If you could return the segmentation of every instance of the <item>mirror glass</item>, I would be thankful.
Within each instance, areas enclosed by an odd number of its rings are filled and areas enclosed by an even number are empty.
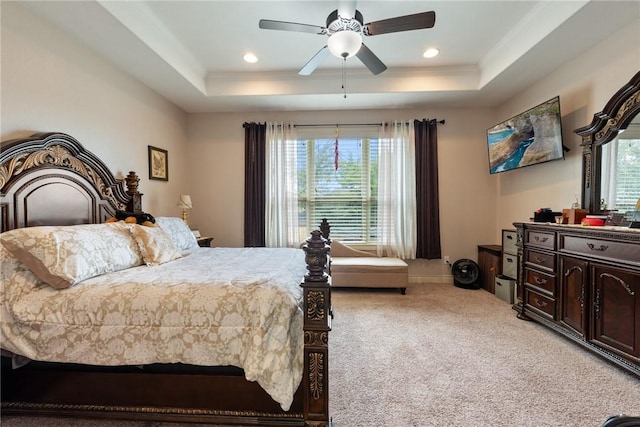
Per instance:
[[[622,213],[636,209],[636,204],[640,199],[640,115],[637,115],[624,131],[619,132],[616,138],[602,146],[601,192],[601,210],[616,210]]]

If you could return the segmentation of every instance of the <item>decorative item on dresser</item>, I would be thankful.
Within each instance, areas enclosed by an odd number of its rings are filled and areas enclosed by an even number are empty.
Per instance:
[[[640,231],[618,227],[589,227],[535,223],[514,223],[517,230],[518,264],[518,298],[516,309],[520,318],[535,320],[640,378],[640,274]]]
[[[145,241],[148,249],[157,238],[164,239],[159,227],[103,223],[119,210],[131,210],[132,191],[137,195],[137,179],[128,179],[129,189],[125,192],[123,182],[116,180],[103,162],[69,135],[57,133],[38,133],[29,138],[3,142],[0,151],[0,202],[3,232],[2,236],[3,280],[0,325],[3,335],[1,398],[2,415],[39,415],[221,424],[328,427],[331,423],[329,415],[328,350],[331,309],[330,279],[326,273],[329,248],[319,229],[313,232],[300,252],[292,249],[291,258],[278,263],[281,267],[269,273],[269,268],[279,257],[263,251],[256,262],[248,252],[242,257],[242,251],[267,248],[198,248],[190,231],[179,218],[175,218],[196,246],[186,255],[174,248],[175,258],[159,265],[139,260],[152,254],[148,250],[138,258],[134,256],[141,239],[131,241],[131,234],[152,236]],[[208,347],[205,337],[195,333],[184,333],[190,340],[166,346],[135,342],[137,351],[117,351],[127,340],[114,335],[110,323],[109,345],[95,345],[77,356],[79,360],[59,360],[86,346],[90,335],[99,340],[100,333],[77,334],[75,320],[88,316],[62,312],[62,308],[70,306],[67,295],[81,295],[84,306],[103,294],[118,306],[118,320],[132,316],[125,289],[150,292],[155,288],[168,290],[174,286],[149,286],[150,283],[170,283],[174,279],[194,294],[208,299],[199,319],[207,318],[215,304],[224,304],[224,299],[207,297],[198,292],[215,292],[216,285],[225,286],[223,279],[212,273],[205,283],[205,270],[214,270],[230,278],[225,259],[237,270],[260,262],[260,271],[276,276],[289,277],[286,288],[294,291],[291,298],[276,297],[299,305],[294,311],[288,307],[277,312],[299,313],[288,324],[297,329],[285,330],[286,336],[295,336],[300,345],[300,361],[292,364],[302,381],[279,384],[292,391],[278,401],[262,385],[265,378],[288,377],[289,368],[272,375],[260,371],[254,381],[247,380],[248,371],[234,366],[200,366],[184,360],[195,354],[204,360],[212,354],[234,355],[227,347]],[[5,245],[10,237],[33,233],[74,232],[98,229],[105,237],[120,229],[119,240],[128,239],[129,266],[84,280],[101,281],[85,286],[79,282],[60,292],[37,278]],[[52,353],[46,344],[36,345],[31,341],[42,333],[41,329],[60,336],[60,343],[75,340],[73,345],[56,346],[64,353]],[[47,310],[38,311],[34,322],[15,319],[29,310],[18,310],[24,294],[31,296],[30,304],[46,305]],[[151,361],[104,362],[100,367],[98,359],[112,357],[111,348],[117,357],[137,358],[146,352],[160,350]],[[181,308],[203,306],[183,292],[171,290],[171,296]],[[157,294],[150,298],[137,298],[138,319],[155,319],[150,307],[140,301],[157,301]],[[88,251],[73,234],[77,249],[66,243],[59,252],[79,257]],[[29,329],[30,333],[12,333],[26,330],[31,323],[46,324],[39,319],[55,316],[57,327]],[[150,333],[137,323],[126,332],[152,338],[164,332]],[[175,358],[170,353],[166,358],[183,363],[154,363],[170,351],[185,351]],[[214,323],[207,327],[208,335],[224,339],[212,331],[220,324]],[[277,326],[275,310],[266,320]],[[246,317],[239,312],[229,312],[229,318]],[[275,362],[278,356],[267,358],[261,353],[259,359]],[[160,252],[167,253],[172,245],[164,243]],[[179,275],[201,270],[196,277]],[[247,340],[255,343],[270,341],[267,336],[260,340]],[[184,316],[177,320],[180,324],[193,316]],[[31,360],[25,360],[22,349],[26,349]],[[23,365],[15,370],[11,366],[18,361]],[[104,256],[114,254],[107,245]],[[74,321],[61,325],[69,315]],[[49,252],[59,247],[48,243]],[[96,310],[108,310],[97,303]]]

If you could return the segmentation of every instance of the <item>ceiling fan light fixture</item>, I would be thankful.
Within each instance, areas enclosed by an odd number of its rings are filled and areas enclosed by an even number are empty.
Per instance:
[[[362,44],[362,35],[358,32],[347,30],[334,33],[328,38],[328,47],[331,53],[338,58],[345,59],[352,57],[359,51]]]

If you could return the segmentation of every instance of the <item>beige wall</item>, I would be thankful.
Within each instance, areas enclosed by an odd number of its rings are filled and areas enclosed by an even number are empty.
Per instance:
[[[144,207],[155,215],[179,215],[176,205],[180,193],[188,189],[186,129],[186,115],[182,110],[59,31],[25,11],[18,3],[2,2],[1,27],[1,110],[2,120],[0,137],[4,140],[31,135],[36,132],[62,132],[71,135],[96,154],[110,167],[112,172],[126,174],[132,169],[139,175]],[[148,181],[147,145],[168,149],[169,155],[169,182]]]
[[[243,246],[244,131],[241,125],[246,121],[284,121],[299,124],[336,123],[370,123],[385,120],[420,119],[426,117],[446,120],[446,124],[438,126],[438,142],[442,254],[450,256],[452,261],[461,258],[476,258],[478,243],[495,243],[494,232],[496,225],[496,178],[489,175],[485,134],[487,124],[493,120],[494,112],[490,110],[458,109],[454,110],[426,108],[419,110],[384,110],[246,113],[222,114],[190,114],[188,122],[189,161],[198,172],[198,178],[192,181],[191,192],[194,205],[191,215],[192,221],[202,232],[215,237],[215,244],[222,246]],[[423,261],[412,262],[410,276],[435,276],[450,275],[441,260]]]
[[[565,154],[565,161],[555,161],[498,175],[497,220],[497,234],[503,228],[512,228],[513,221],[528,221],[538,207],[551,207],[555,212],[569,207],[581,193],[581,173],[582,169],[580,139],[573,131],[578,128],[590,124],[594,114],[601,111],[611,96],[640,70],[640,21],[637,20],[579,57],[559,68],[538,83],[528,88],[520,95],[502,106],[497,112],[496,122],[501,121],[555,96],[560,96],[564,143],[572,150]]]

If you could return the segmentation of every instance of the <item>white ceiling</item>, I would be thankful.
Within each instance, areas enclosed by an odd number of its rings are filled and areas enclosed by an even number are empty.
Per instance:
[[[432,10],[436,13],[436,25],[430,29],[365,37],[364,43],[389,67],[386,71],[374,77],[355,56],[346,61],[346,99],[343,95],[341,60],[330,55],[309,77],[297,73],[311,57],[326,44],[327,36],[313,34],[259,29],[258,22],[261,18],[325,26],[328,15],[337,8],[337,1],[87,1],[23,1],[24,6],[65,31],[188,112],[394,108],[412,108],[424,106],[495,106],[640,17],[640,1],[582,1],[578,0],[512,1],[357,1],[357,9],[364,15],[364,23]],[[442,53],[436,58],[426,59],[421,56],[427,47],[438,47]],[[260,61],[249,65],[241,59],[246,52],[253,52]]]

